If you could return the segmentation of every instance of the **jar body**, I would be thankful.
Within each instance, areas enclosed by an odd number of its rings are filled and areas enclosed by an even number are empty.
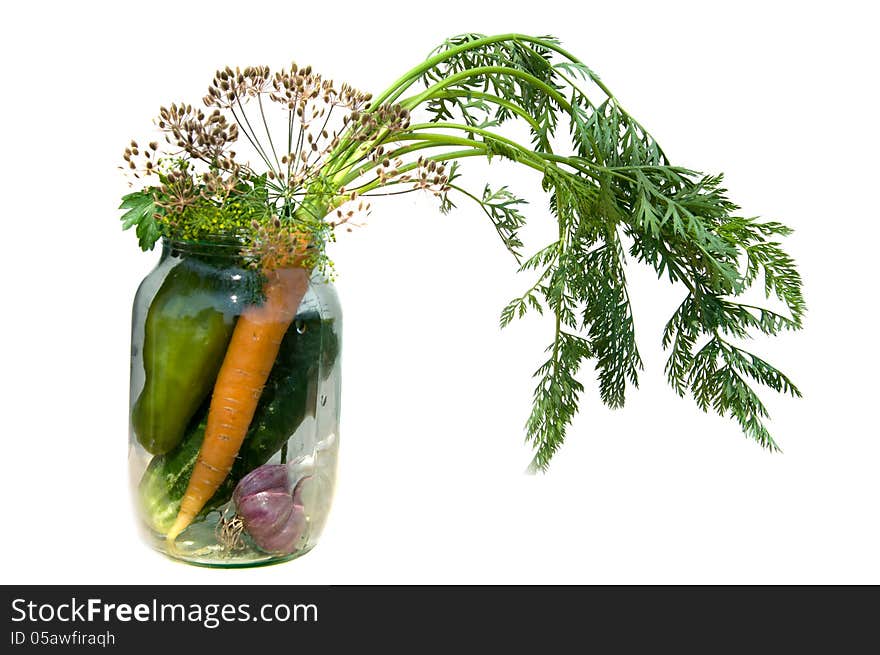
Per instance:
[[[266,277],[243,264],[234,245],[164,241],[160,264],[141,282],[133,305],[129,426],[129,464],[132,495],[146,543],[171,557],[199,565],[224,567],[255,566],[291,559],[312,549],[323,530],[334,491],[339,429],[341,312],[333,285],[313,274],[304,293],[280,295],[286,317],[275,326],[277,355],[263,364],[265,383],[256,375],[253,388],[216,385],[221,369],[243,371],[254,358],[254,369],[261,368],[253,353],[241,350],[242,336],[237,334],[237,357],[226,361],[236,330],[252,329],[254,316],[266,321]],[[188,503],[199,510],[178,536],[168,539]],[[219,465],[218,453],[232,463]],[[213,479],[210,485],[203,480],[206,470]]]

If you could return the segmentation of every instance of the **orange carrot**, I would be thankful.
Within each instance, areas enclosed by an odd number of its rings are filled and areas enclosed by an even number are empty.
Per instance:
[[[304,268],[292,267],[265,271],[264,298],[263,304],[247,307],[238,320],[215,384],[208,413],[205,436],[176,520],[165,538],[172,543],[180,533],[187,528],[228,475],[248,430],[264,386],[278,353],[281,342],[308,287],[309,275]]]

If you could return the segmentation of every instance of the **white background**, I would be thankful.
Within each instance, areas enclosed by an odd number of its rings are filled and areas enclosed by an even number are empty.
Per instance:
[[[868,3],[572,3],[450,2],[365,3],[159,2],[145,3],[16,3],[5,8],[2,30],[2,318],[0,322],[2,527],[0,582],[19,583],[879,583],[876,266],[878,236],[877,21]],[[499,332],[497,312],[529,279],[518,275],[485,218],[474,205],[441,217],[428,197],[376,202],[368,227],[342,237],[333,250],[345,315],[342,447],[337,498],[323,541],[307,557],[282,566],[240,571],[206,570],[170,562],[139,543],[129,502],[126,460],[130,304],[135,288],[159,255],[139,252],[133,234],[120,232],[117,205],[127,186],[116,168],[128,138],[143,136],[161,103],[200,99],[216,67],[227,65],[310,63],[327,75],[378,92],[451,33],[512,31],[555,34],[598,73],[679,164],[727,174],[727,186],[744,213],[776,218],[798,229],[787,245],[802,267],[810,310],[805,331],[754,345],[795,378],[806,396],[802,401],[765,394],[784,455],[771,455],[741,436],[735,425],[678,398],[665,384],[659,332],[683,294],[643,269],[630,271],[638,335],[646,369],[625,410],[609,411],[598,400],[590,369],[580,414],[547,475],[524,475],[530,454],[522,439],[533,383],[530,377],[551,335],[548,321],[530,320]],[[536,178],[500,164],[468,164],[464,170],[477,189],[486,177],[511,185],[531,200],[530,246],[539,246],[552,221]]]

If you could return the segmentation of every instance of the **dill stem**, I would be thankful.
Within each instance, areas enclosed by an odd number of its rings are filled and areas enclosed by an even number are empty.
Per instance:
[[[229,108],[240,129],[256,152],[271,171],[272,166],[262,151],[256,140],[255,142],[256,137],[251,135],[233,107]],[[240,102],[239,103],[242,114],[246,122],[247,120]]]
[[[297,142],[292,155],[295,159],[292,175],[295,176],[299,173],[300,161],[300,156],[304,135],[304,127],[300,121]]]
[[[274,144],[265,114],[262,99],[262,95],[260,92],[257,96],[258,103],[261,117],[268,141],[274,157],[279,173],[281,172],[281,166]]]
[[[236,103],[238,104],[240,113],[247,127],[250,131],[250,136],[233,108],[231,108],[233,115],[241,128],[244,131],[250,142],[270,170],[274,169],[265,151],[262,147],[259,140],[256,136],[256,132],[251,125],[239,96],[236,94]]]

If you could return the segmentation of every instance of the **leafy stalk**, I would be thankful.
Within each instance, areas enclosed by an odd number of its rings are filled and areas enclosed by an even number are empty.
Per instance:
[[[701,409],[733,417],[747,435],[771,450],[778,447],[763,423],[767,413],[752,386],[756,384],[796,396],[800,393],[792,382],[769,363],[723,339],[722,333],[742,339],[754,332],[777,334],[780,330],[800,328],[804,310],[801,281],[794,264],[774,238],[791,232],[779,223],[740,218],[717,177],[674,166],[648,132],[626,112],[597,76],[553,39],[512,34],[489,37],[468,34],[452,38],[378,97],[378,101],[399,99],[419,81],[427,87],[403,101],[410,111],[423,106],[431,115],[430,123],[413,125],[397,139],[419,141],[436,148],[461,145],[460,132],[488,157],[500,156],[540,171],[559,227],[559,239],[529,258],[520,269],[539,271],[537,283],[505,307],[501,317],[502,326],[532,310],[551,310],[554,327],[548,360],[538,369],[533,409],[526,426],[527,438],[535,447],[534,469],[545,469],[574,416],[583,388],[576,375],[586,359],[595,365],[601,400],[612,407],[623,407],[627,386],[637,386],[641,365],[625,274],[627,255],[652,267],[658,275],[683,284],[690,292],[665,329],[662,344],[671,350],[666,369],[670,384],[680,394],[691,393]],[[507,247],[517,254],[522,245],[515,233],[526,221],[517,200],[515,217],[500,216],[497,198],[487,187],[482,196],[454,188],[482,206]],[[766,296],[773,295],[785,305],[788,315],[733,301],[763,275]],[[530,147],[512,141],[494,131],[506,121],[524,119],[532,134]],[[568,123],[573,155],[554,155],[550,146],[560,125]],[[594,101],[574,83],[573,77],[592,84],[604,97]]]
[[[685,290],[685,297],[666,325],[661,343],[669,353],[664,373],[678,395],[691,395],[701,409],[734,418],[746,435],[770,450],[779,448],[765,425],[767,410],[754,389],[758,385],[798,397],[799,389],[772,364],[733,343],[757,333],[772,334],[801,328],[805,307],[798,270],[779,242],[792,231],[778,222],[740,216],[722,185],[722,178],[674,165],[646,129],[633,118],[596,74],[549,36],[465,34],[450,38],[376,96],[332,90],[308,69],[282,72],[270,84],[267,68],[220,71],[205,102],[230,109],[239,127],[270,170],[258,185],[264,199],[291,229],[307,232],[320,255],[335,228],[352,217],[342,206],[361,197],[398,194],[427,189],[439,197],[442,212],[452,209],[457,196],[478,204],[523,272],[533,273],[535,282],[501,311],[501,327],[531,311],[552,314],[552,336],[545,361],[535,373],[537,384],[525,435],[534,448],[533,470],[545,470],[564,440],[585,389],[577,374],[592,362],[601,400],[610,407],[623,407],[628,387],[637,387],[642,366],[625,272],[632,261],[642,263]],[[473,157],[502,158],[525,166],[539,175],[558,228],[555,240],[526,257],[519,233],[526,223],[525,202],[507,187],[470,189],[459,180],[459,163]],[[261,95],[288,104],[287,145],[293,143],[295,117],[306,122],[311,100],[321,95],[331,105],[329,113],[313,112],[329,145],[320,149],[309,130],[300,125],[294,151],[280,157],[270,136],[268,151],[259,141],[245,111],[245,98],[256,95],[263,124],[269,133]],[[125,227],[136,225],[143,244],[158,237],[152,206],[172,213],[173,205],[156,190],[124,198]],[[736,300],[757,282],[778,307],[760,307]],[[517,120],[529,129],[530,143],[521,143],[503,133],[506,123]],[[350,111],[341,129],[327,132],[333,107],[343,104]],[[223,169],[222,156],[197,150],[198,158]],[[254,174],[247,167],[244,186],[256,189]],[[424,122],[409,121],[418,113]]]

